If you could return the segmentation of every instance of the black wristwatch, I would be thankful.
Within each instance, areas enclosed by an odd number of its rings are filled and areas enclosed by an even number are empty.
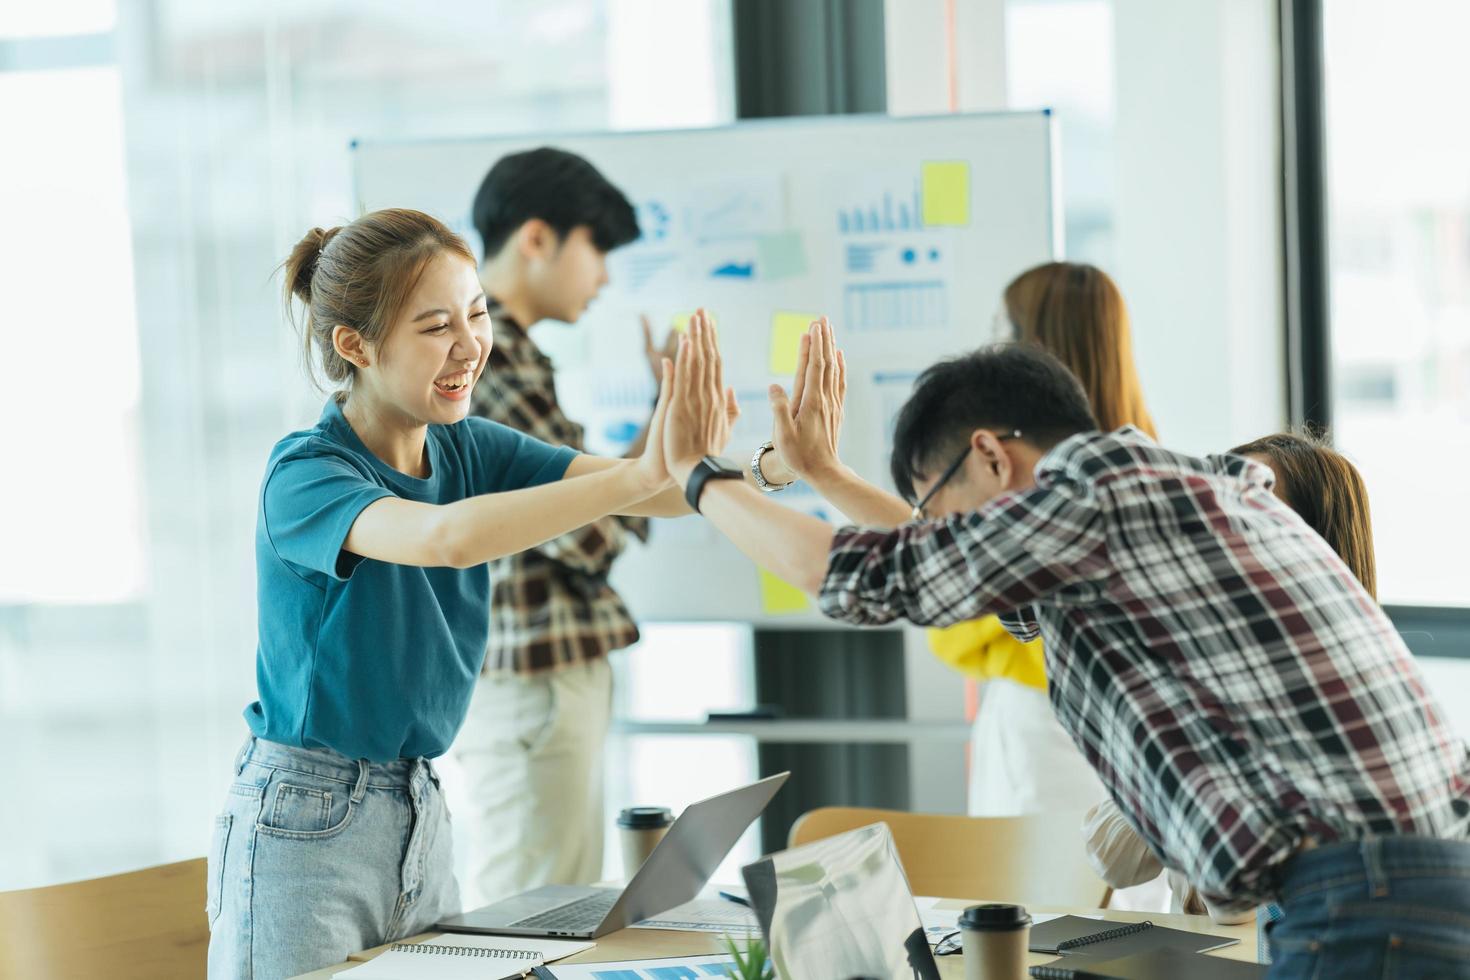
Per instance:
[[[692,470],[685,488],[685,498],[693,510],[700,512],[699,500],[707,481],[713,479],[728,479],[743,480],[743,470],[732,463],[719,457],[705,455]]]

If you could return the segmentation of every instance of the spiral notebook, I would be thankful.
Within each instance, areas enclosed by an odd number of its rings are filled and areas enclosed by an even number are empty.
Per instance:
[[[1048,964],[1030,967],[1030,976],[1039,980],[1186,980],[1258,980],[1265,977],[1268,969],[1265,965],[1208,956],[1176,949],[1158,949],[1119,958],[1098,958],[1088,955],[1077,955]]]
[[[1232,938],[1155,926],[1152,922],[1123,923],[1066,915],[1038,925],[1030,931],[1029,950],[1033,952],[1065,955],[1084,951],[1089,955],[1099,957],[1118,957],[1164,948],[1193,952],[1203,952],[1235,944],[1239,940]]]
[[[462,935],[440,935],[418,943],[396,943],[370,961],[336,973],[333,977],[348,980],[506,980],[525,976],[538,966],[593,948],[596,943],[497,936]]]

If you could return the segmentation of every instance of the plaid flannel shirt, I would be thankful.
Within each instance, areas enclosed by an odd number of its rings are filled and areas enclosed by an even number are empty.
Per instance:
[[[484,672],[532,673],[590,661],[638,641],[639,633],[628,609],[606,579],[613,563],[626,546],[629,534],[647,540],[648,519],[608,516],[524,552],[490,562],[491,620]],[[520,327],[492,305],[493,344],[485,370],[472,395],[472,411],[554,445],[583,449],[583,427],[565,417],[557,401],[552,364]]]
[[[1004,497],[977,511],[888,531],[845,529],[837,532],[819,602],[823,614],[859,625],[900,619],[938,626],[997,612],[1018,640],[1043,636],[1050,697],[1059,718],[1124,813],[1164,864],[1179,869],[1211,900],[1231,908],[1256,903],[1273,894],[1281,864],[1311,836],[1323,842],[1400,834],[1462,839],[1470,835],[1470,752],[1452,731],[1393,626],[1327,544],[1271,493],[1273,474],[1263,465],[1232,455],[1198,459],[1161,449],[1135,428],[1070,437],[1039,460],[1034,488]]]

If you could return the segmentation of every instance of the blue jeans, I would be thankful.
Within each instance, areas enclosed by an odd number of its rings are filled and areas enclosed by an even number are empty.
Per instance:
[[[1389,837],[1320,847],[1297,855],[1286,864],[1279,899],[1285,916],[1268,927],[1272,961],[1269,978],[1357,978],[1364,977],[1470,978],[1470,842],[1413,837]]]
[[[240,752],[223,812],[217,818],[209,854],[206,911],[210,926],[209,975],[212,980],[278,980],[344,961],[349,954],[427,930],[440,918],[460,911],[453,861],[449,818],[433,767],[423,758],[380,764],[352,760],[328,750],[302,749],[250,738]]]

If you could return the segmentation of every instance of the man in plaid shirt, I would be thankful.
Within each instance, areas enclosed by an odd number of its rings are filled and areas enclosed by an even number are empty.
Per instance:
[[[640,634],[628,610],[607,579],[613,563],[633,537],[646,541],[649,523],[643,518],[607,517],[530,550],[491,562],[491,618],[486,660],[464,725],[450,753],[460,767],[456,818],[464,844],[459,873],[467,907],[476,907],[544,884],[585,884],[601,878],[603,853],[602,752],[610,716],[611,680],[607,654],[635,643]],[[583,450],[583,428],[565,416],[558,402],[552,365],[527,331],[547,318],[574,324],[606,281],[605,255],[639,236],[634,211],[624,195],[583,158],[550,147],[506,156],[489,171],[474,201],[473,218],[486,254],[481,277],[490,300],[493,341],[485,373],[473,394],[472,411],[552,444]],[[645,322],[645,344],[656,378],[663,351],[654,348]],[[629,455],[642,453],[641,435]]]
[[[1097,433],[1081,388],[1055,358],[1022,346],[987,348],[926,371],[897,421],[892,463],[895,484],[912,505],[861,481],[836,460],[845,369],[824,323],[804,339],[798,395],[776,423],[791,427],[784,459],[841,510],[873,527],[839,529],[772,504],[734,480],[695,480],[692,504],[755,560],[817,597],[824,615],[871,626],[901,619],[934,626],[999,612],[1020,640],[1044,636],[1051,700],[1062,723],[1151,850],[1219,904],[1248,906],[1274,898],[1286,913],[1272,934],[1276,976],[1360,976],[1393,966],[1405,975],[1466,976],[1470,968],[1470,756],[1452,731],[1391,624],[1325,542],[1272,494],[1270,470],[1238,456],[1196,458],[1162,449],[1134,429]],[[705,382],[719,355],[708,332],[698,329],[681,355],[665,444],[670,471],[687,489],[703,454],[719,449],[718,399]]]

